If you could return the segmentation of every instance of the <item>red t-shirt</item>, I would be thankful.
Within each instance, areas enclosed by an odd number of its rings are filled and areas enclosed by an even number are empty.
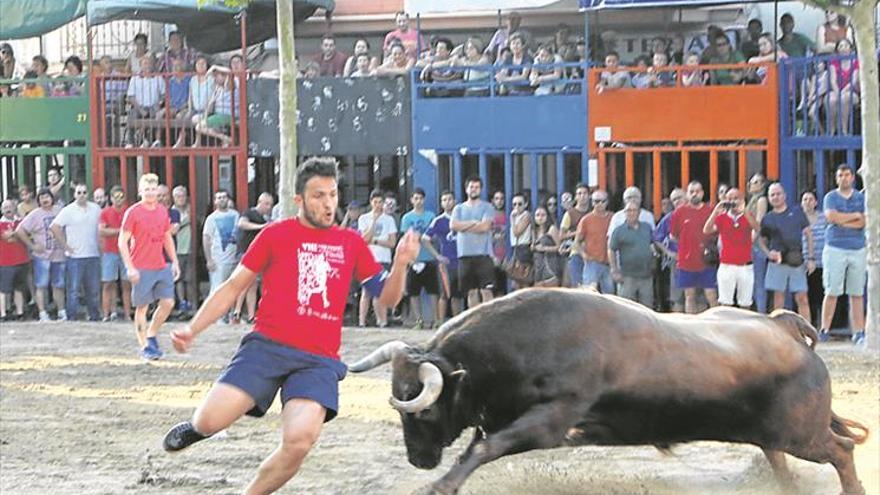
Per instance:
[[[15,237],[11,242],[5,240],[5,234],[9,231],[14,231],[20,222],[19,220],[14,220],[10,221],[4,218],[0,218],[0,266],[14,266],[26,263],[30,260],[26,246]]]
[[[143,202],[138,202],[126,210],[122,222],[122,230],[131,233],[130,244],[132,263],[136,269],[157,270],[163,269],[166,265],[163,249],[166,233],[170,228],[170,221],[167,209],[159,203],[151,210],[144,206]]]
[[[102,209],[99,219],[99,224],[109,228],[119,229],[122,225],[125,209],[118,210],[112,206],[108,206]],[[119,253],[118,244],[118,236],[107,236],[102,238],[102,252],[109,253]]]
[[[241,264],[250,270],[263,273],[263,289],[254,329],[274,341],[306,352],[337,359],[340,344],[343,315],[352,277],[362,282],[380,273],[381,269],[361,236],[353,230],[334,227],[327,229],[308,228],[294,218],[271,223],[259,233],[241,260]]]
[[[713,209],[708,203],[703,203],[702,208],[695,208],[688,204],[674,210],[670,223],[670,232],[678,241],[678,253],[677,268],[686,271],[701,271],[706,268],[703,259],[704,246],[709,236],[703,235],[703,228]]]
[[[747,220],[744,215],[740,215],[735,221],[729,214],[725,213],[716,217],[714,222],[719,234],[721,242],[720,257],[720,263],[739,265],[745,265],[752,262],[751,256],[752,238],[752,227]]]

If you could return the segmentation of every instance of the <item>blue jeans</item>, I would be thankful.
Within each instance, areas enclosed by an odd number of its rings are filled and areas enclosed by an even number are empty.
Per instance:
[[[754,274],[754,282],[753,297],[755,302],[757,313],[767,314],[767,292],[765,286],[765,280],[768,260],[766,254],[757,247],[753,246],[752,251],[752,255]]]
[[[583,259],[580,255],[570,256],[568,263],[568,267],[570,287],[578,288],[581,284],[583,272]]]
[[[100,320],[99,303],[101,267],[100,257],[91,257],[89,258],[68,258],[66,262],[67,283],[66,288],[66,311],[69,319],[74,320],[78,319],[80,284],[84,289],[83,293],[90,319],[94,321]]]
[[[595,285],[602,294],[615,294],[615,283],[611,275],[610,268],[608,264],[593,261],[585,262],[582,278],[582,285]]]

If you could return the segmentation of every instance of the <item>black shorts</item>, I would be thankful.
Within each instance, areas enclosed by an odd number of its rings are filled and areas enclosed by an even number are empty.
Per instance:
[[[437,267],[435,262],[423,262],[424,267],[420,272],[416,272],[413,265],[408,270],[406,282],[407,292],[408,296],[416,296],[420,295],[423,288],[427,294],[434,295],[438,295],[438,282]]]
[[[466,294],[471,290],[477,289],[484,290],[494,290],[495,282],[494,264],[490,256],[487,255],[483,256],[473,256],[463,257],[459,259],[459,286],[462,294]]]
[[[11,266],[0,266],[0,293],[11,293],[15,291],[22,291],[26,287],[27,281],[27,269],[30,267],[28,263]]]
[[[457,266],[453,269],[449,269],[447,266],[447,273],[449,285],[450,293],[450,298],[462,298],[462,293],[460,286],[458,268]],[[444,290],[442,286],[442,281],[439,280],[439,272],[438,275],[438,279],[440,294],[445,297]]]

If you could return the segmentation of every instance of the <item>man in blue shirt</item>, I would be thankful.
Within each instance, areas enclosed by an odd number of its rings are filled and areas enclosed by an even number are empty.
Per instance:
[[[803,211],[796,207],[789,207],[786,203],[786,194],[781,184],[775,181],[768,189],[768,198],[772,210],[767,212],[761,222],[759,242],[760,248],[767,255],[768,261],[765,283],[766,290],[773,291],[774,309],[783,308],[785,291],[793,293],[799,314],[810,322],[810,312],[807,294],[807,274],[815,270],[812,234],[809,221]],[[803,255],[803,240],[807,243],[806,260]]]
[[[436,258],[423,244],[415,262],[408,270],[406,285],[406,291],[410,298],[410,308],[411,316],[415,318],[415,329],[421,329],[424,324],[421,303],[421,294],[423,290],[428,296],[430,314],[433,321],[436,310],[438,289]],[[413,209],[405,214],[401,220],[401,231],[413,230],[421,237],[427,230],[436,215],[432,212],[424,210],[425,190],[417,187],[413,192],[410,199]]]
[[[824,214],[828,224],[822,256],[825,297],[823,302],[820,338],[827,340],[829,328],[836,308],[838,296],[845,294],[850,296],[850,316],[853,327],[852,341],[862,345],[865,340],[865,323],[863,297],[866,280],[865,216],[865,196],[854,188],[855,175],[852,168],[846,164],[840,164],[836,171],[836,182],[838,187],[825,195],[823,203]]]
[[[668,273],[669,283],[668,300],[672,311],[681,313],[684,309],[684,291],[676,285],[677,272],[676,264],[678,247],[676,241],[670,237],[670,224],[673,211],[669,212],[661,219],[652,235],[655,248],[664,256],[660,268]],[[687,200],[684,190],[677,187],[672,190],[669,197],[675,210],[684,205]]]
[[[442,323],[447,313],[447,305],[451,302],[452,316],[458,315],[462,309],[462,296],[459,288],[458,273],[457,238],[456,233],[450,229],[452,211],[455,206],[455,198],[452,192],[447,190],[442,192],[440,196],[440,201],[443,212],[433,220],[422,238],[423,245],[438,261],[437,269],[442,278],[445,274],[446,279],[438,301],[438,323]],[[439,247],[439,251],[433,246],[435,241]]]
[[[480,199],[482,187],[482,179],[476,175],[466,180],[467,201],[455,206],[452,214],[451,229],[457,233],[457,252],[459,260],[459,281],[461,291],[468,295],[468,308],[473,308],[482,301],[486,302],[492,300],[495,283],[494,263],[492,259],[492,226],[495,213],[492,205]]]

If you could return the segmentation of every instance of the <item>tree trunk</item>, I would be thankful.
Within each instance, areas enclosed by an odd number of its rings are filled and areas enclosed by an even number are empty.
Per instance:
[[[297,129],[296,125],[297,103],[297,82],[296,77],[298,69],[295,54],[293,0],[277,0],[276,7],[280,81],[279,92],[279,120],[280,146],[278,159],[280,164],[280,175],[279,198],[282,212],[280,217],[287,218],[296,215],[296,210],[293,200],[295,193],[297,146]]]
[[[875,36],[875,10],[878,4],[878,0],[861,0],[852,9],[851,19],[857,43],[860,69],[861,116],[862,124],[862,162],[859,171],[865,187],[868,285],[866,333],[868,346],[873,351],[880,349],[878,340],[880,331],[880,169],[880,89],[878,78],[877,43]]]

